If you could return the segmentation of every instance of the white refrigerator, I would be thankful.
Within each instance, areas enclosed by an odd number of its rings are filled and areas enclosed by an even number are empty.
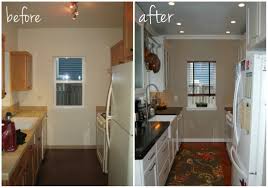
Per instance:
[[[246,185],[259,186],[265,184],[266,164],[265,163],[265,147],[266,127],[267,119],[266,115],[267,109],[266,90],[267,86],[266,73],[266,59],[265,52],[247,52],[247,60],[240,62],[237,66],[237,71],[233,105],[233,136],[232,145],[230,153],[230,157],[232,162],[232,185],[240,186],[241,185]]]
[[[112,80],[108,94],[106,109],[106,138],[109,151],[108,158],[108,185],[133,185],[133,161],[134,157],[133,144],[133,112],[134,114],[133,105],[133,62],[121,64],[112,67]]]

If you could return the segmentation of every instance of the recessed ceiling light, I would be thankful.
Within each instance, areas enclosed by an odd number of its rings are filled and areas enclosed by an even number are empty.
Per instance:
[[[178,32],[183,33],[185,32],[182,30]]]
[[[170,6],[174,6],[175,4],[176,3],[172,1],[168,3]]]
[[[239,3],[238,6],[240,7],[244,7],[246,5],[243,3]]]
[[[229,23],[234,24],[237,22],[234,20],[233,20]]]
[[[179,25],[177,26],[183,25],[179,22],[177,22],[176,25]]]
[[[230,34],[230,31],[226,31],[226,34]]]

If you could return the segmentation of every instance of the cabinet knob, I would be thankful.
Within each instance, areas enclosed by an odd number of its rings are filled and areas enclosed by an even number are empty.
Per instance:
[[[133,48],[130,48],[130,51],[133,52]]]

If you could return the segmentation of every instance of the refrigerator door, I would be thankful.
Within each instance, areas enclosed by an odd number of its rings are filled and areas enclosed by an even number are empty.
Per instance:
[[[133,185],[133,158],[134,154],[133,151],[133,136],[131,135],[124,129],[115,121],[111,119],[111,139],[110,137],[111,143],[109,153],[109,166],[108,181],[108,185],[116,185],[118,186]]]
[[[130,134],[132,135],[133,133],[133,125],[132,127],[133,120],[133,116],[134,112],[133,107],[133,81],[132,77],[133,73],[133,64],[134,63],[131,62],[122,64],[114,66],[113,65],[112,72],[112,98],[111,113],[112,119],[118,123],[122,128]]]
[[[265,124],[260,122],[261,110],[261,91],[263,86],[262,79],[262,61],[258,58],[259,54],[253,53],[248,53],[247,59],[245,63],[244,70],[241,75],[242,84],[244,92],[243,92],[241,103],[240,105],[237,101],[236,105],[241,109],[237,109],[237,113],[235,113],[239,116],[235,119],[237,123],[237,128],[239,125],[240,131],[240,135],[238,140],[234,139],[231,160],[233,164],[232,167],[232,184],[237,186],[237,183],[249,185],[261,185],[256,182],[257,177],[262,173],[257,170],[258,162],[263,161],[264,141]],[[234,133],[238,130],[234,129]]]

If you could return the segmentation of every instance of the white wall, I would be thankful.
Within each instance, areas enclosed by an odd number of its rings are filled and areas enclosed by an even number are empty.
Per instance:
[[[95,106],[105,106],[107,92],[111,77],[108,73],[110,66],[110,47],[122,39],[122,28],[82,29],[20,29],[18,33],[19,38],[18,43],[19,50],[28,50],[33,56],[33,90],[26,92],[20,92],[18,95],[21,106],[39,106],[48,105],[48,145],[95,145]],[[85,108],[59,109],[54,109],[54,69],[53,56],[83,56],[86,58],[85,71]]]

